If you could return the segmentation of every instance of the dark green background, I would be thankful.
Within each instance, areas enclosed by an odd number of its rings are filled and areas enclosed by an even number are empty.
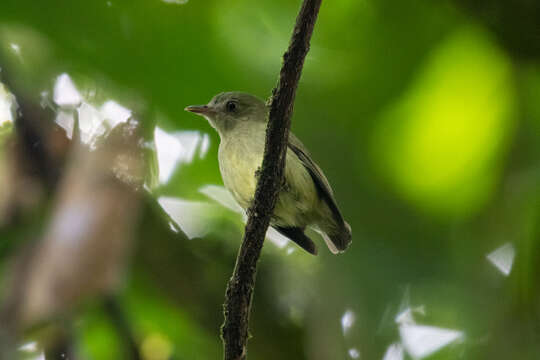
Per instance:
[[[291,129],[303,140],[332,183],[338,201],[353,230],[353,244],[347,253],[335,257],[322,248],[317,258],[295,250],[291,255],[268,242],[263,250],[254,302],[249,353],[252,359],[345,359],[349,348],[357,348],[362,359],[381,359],[388,346],[400,339],[394,316],[406,306],[425,308],[425,314],[415,313],[417,323],[464,331],[464,341],[442,349],[429,359],[536,359],[540,357],[539,251],[540,219],[540,16],[535,1],[491,2],[396,0],[324,0],[297,94]],[[0,6],[0,52],[5,63],[0,65],[20,87],[36,97],[43,89],[51,89],[57,75],[66,71],[83,92],[93,89],[140,113],[150,129],[156,124],[167,131],[197,130],[210,136],[208,155],[178,167],[170,182],[154,190],[154,194],[211,202],[196,190],[206,184],[221,184],[217,161],[218,136],[205,121],[182,110],[186,105],[204,103],[220,91],[241,90],[266,98],[274,85],[300,2],[279,0],[196,1],[176,5],[157,0],[115,1],[57,1],[3,0]],[[150,198],[138,228],[137,250],[120,297],[143,347],[156,342],[176,359],[213,359],[221,357],[219,330],[223,295],[243,230],[240,218],[224,209],[208,215],[210,232],[204,238],[189,240],[171,231]],[[75,326],[78,351],[91,359],[119,359],[122,351],[103,313],[91,304],[79,310]],[[515,247],[515,265],[507,278],[488,262],[486,255],[507,242]],[[356,320],[347,336],[342,333],[340,320],[346,309],[355,312]],[[13,51],[11,44],[19,44],[20,54]],[[4,236],[2,248],[13,239]],[[156,352],[147,359],[161,359]]]

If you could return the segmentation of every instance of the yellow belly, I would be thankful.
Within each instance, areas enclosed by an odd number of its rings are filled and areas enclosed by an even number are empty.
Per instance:
[[[225,186],[231,193],[240,206],[246,210],[251,204],[256,188],[256,180],[255,173],[262,162],[262,158],[259,159],[255,156],[249,155],[239,157],[237,153],[220,161],[220,169]]]
[[[285,179],[285,186],[280,192],[273,215],[272,223],[281,226],[295,226],[304,227],[313,221],[314,208],[320,205],[314,184],[308,172],[300,161],[292,151],[288,151],[286,160]],[[245,149],[235,143],[232,148],[220,149],[220,169],[225,186],[231,193],[241,207],[247,210],[251,204],[255,192],[257,181],[255,174],[262,163],[262,149]]]

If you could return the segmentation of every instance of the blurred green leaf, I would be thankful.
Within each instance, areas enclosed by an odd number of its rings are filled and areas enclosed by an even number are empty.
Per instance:
[[[501,172],[500,160],[503,156],[506,145],[512,138],[515,125],[515,96],[512,83],[511,63],[480,29],[470,27],[456,32],[435,50],[409,89],[382,116],[379,128],[375,134],[372,143],[375,159],[401,195],[428,211],[454,217],[465,217],[475,213],[491,198]]]

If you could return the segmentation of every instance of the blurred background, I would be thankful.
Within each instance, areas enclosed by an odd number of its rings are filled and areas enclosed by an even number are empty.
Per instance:
[[[305,143],[330,180],[343,213],[353,229],[353,244],[345,254],[333,256],[316,235],[320,255],[313,257],[278,235],[269,233],[260,262],[251,323],[250,359],[540,359],[540,2],[529,0],[433,1],[425,0],[324,0],[297,94],[291,130]],[[267,99],[275,83],[301,1],[134,0],[66,1],[3,0],[0,13],[0,244],[2,314],[0,318],[0,353],[6,358],[41,359],[119,359],[140,356],[147,360],[221,358],[222,345],[219,337],[224,293],[242,236],[245,217],[222,186],[217,160],[218,136],[205,120],[182,111],[188,105],[206,103],[219,92],[239,89]]]

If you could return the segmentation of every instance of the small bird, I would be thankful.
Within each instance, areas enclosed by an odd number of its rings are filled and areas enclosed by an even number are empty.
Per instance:
[[[296,243],[311,254],[317,254],[317,249],[314,243],[304,232],[308,225],[320,232],[331,252],[336,253],[345,251],[351,242],[351,227],[344,219],[337,205],[330,184],[320,168],[311,158],[306,148],[291,131],[289,137],[284,176],[284,184],[280,190],[270,224],[275,229]],[[187,106],[185,110],[205,117],[220,136],[218,155],[219,165],[224,184],[242,208],[247,211],[253,200],[257,182],[257,172],[261,166],[264,153],[267,126],[269,115],[269,107],[260,99],[250,94],[239,92],[225,92],[217,95],[206,105]]]

